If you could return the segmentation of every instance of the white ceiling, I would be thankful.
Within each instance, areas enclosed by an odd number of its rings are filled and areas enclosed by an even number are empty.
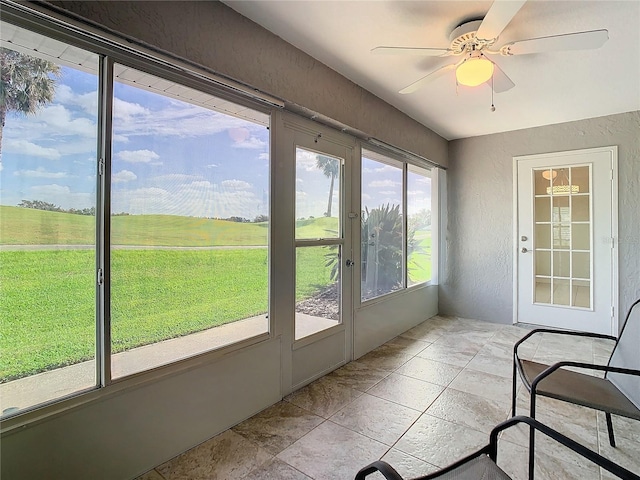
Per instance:
[[[496,112],[491,112],[491,88],[486,84],[479,87],[457,87],[453,70],[413,94],[401,95],[397,92],[440,66],[457,61],[458,57],[432,57],[372,55],[369,50],[377,46],[449,47],[449,33],[463,21],[483,17],[491,5],[492,1],[405,1],[383,0],[336,1],[324,0],[229,0],[224,3],[376,95],[447,139],[462,138],[631,111],[640,110],[640,0],[614,1],[587,1],[529,0],[516,15],[498,39],[497,46],[516,40],[600,29],[608,29],[609,39],[601,49],[524,55],[511,57],[491,56],[516,85],[512,90],[495,95]]]

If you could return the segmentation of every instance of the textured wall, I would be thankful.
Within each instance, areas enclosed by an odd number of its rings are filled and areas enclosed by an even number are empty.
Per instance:
[[[446,235],[447,249],[446,268],[442,275],[439,300],[441,313],[473,318],[502,323],[512,323],[513,293],[513,157],[518,156],[614,145],[618,145],[619,193],[619,273],[620,308],[623,315],[640,293],[640,111],[591,119],[452,141],[449,148],[449,215]]]
[[[57,1],[51,3],[124,34],[201,65],[265,92],[321,114],[364,133],[427,158],[443,166],[447,166],[447,141],[419,123],[308,55],[221,3],[212,1],[118,1],[114,2],[96,1]]]

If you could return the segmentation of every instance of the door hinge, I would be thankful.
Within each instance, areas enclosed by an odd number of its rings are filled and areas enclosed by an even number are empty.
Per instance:
[[[100,158],[98,164],[98,175],[100,176],[104,175],[104,171],[105,163],[104,158]]]
[[[99,268],[97,271],[97,284],[98,286],[102,286],[103,284],[104,277],[102,268]]]
[[[611,306],[611,318],[614,318],[615,316],[615,307],[613,306]]]
[[[612,168],[610,171],[610,180],[613,181],[614,177],[614,171]]]

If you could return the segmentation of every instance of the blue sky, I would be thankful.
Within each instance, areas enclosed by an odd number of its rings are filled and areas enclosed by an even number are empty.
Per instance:
[[[269,131],[265,126],[117,82],[114,88],[113,122],[112,213],[165,214],[223,218],[239,216],[251,219],[268,212],[268,195]],[[16,205],[22,200],[43,200],[63,207],[80,209],[94,206],[96,185],[97,76],[62,66],[62,75],[58,82],[54,101],[32,116],[8,113],[4,131],[0,177],[0,204]],[[297,208],[295,217],[322,216],[327,207],[329,180],[315,168],[315,153],[305,152],[298,159],[296,174]],[[363,206],[376,207],[384,203],[400,203],[401,177],[395,168],[369,160],[363,164]],[[429,185],[415,181],[408,198],[430,196]],[[338,210],[338,185],[336,181],[333,205],[334,217]]]

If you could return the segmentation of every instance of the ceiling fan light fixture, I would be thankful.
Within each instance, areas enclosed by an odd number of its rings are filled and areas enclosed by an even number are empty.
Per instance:
[[[475,54],[475,52],[460,65],[456,68],[456,77],[459,84],[467,86],[474,87],[486,82],[492,77],[494,70],[494,64],[480,53]]]

